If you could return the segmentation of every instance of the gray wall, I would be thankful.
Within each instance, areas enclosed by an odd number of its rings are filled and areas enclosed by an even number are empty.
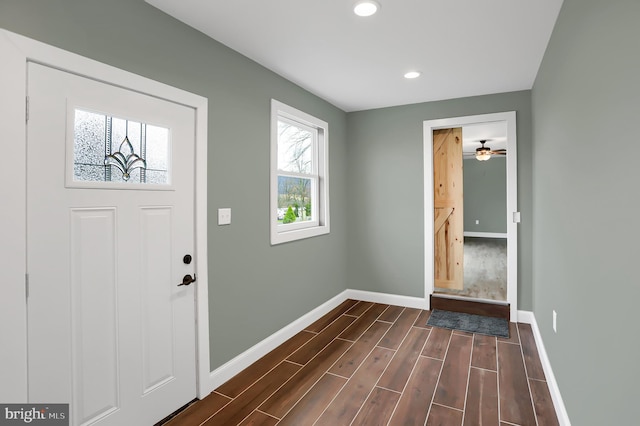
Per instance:
[[[640,171],[637,164],[640,148],[637,123],[640,110],[640,24],[640,3],[636,0],[565,0],[532,92],[534,171],[534,312],[572,423],[576,425],[638,425],[640,410],[637,400],[640,374],[637,308],[640,292],[637,267],[640,206],[638,191]],[[558,312],[558,333],[554,334],[551,323],[553,308]]]
[[[531,172],[531,91],[521,91],[508,93],[416,104],[349,113],[347,130],[349,167],[347,172],[349,186],[348,261],[348,286],[352,288],[417,297],[424,297],[423,121],[427,120],[516,110],[517,115],[518,169],[518,205],[522,215],[522,222],[519,226],[519,274],[518,309],[532,310],[531,264]]]
[[[215,368],[342,291],[346,288],[346,114],[253,62],[139,0],[1,0],[0,5],[0,27],[198,94],[209,99],[209,129],[208,180],[211,366]],[[272,97],[329,122],[331,198],[331,235],[271,247],[269,243],[269,127],[270,101]],[[232,207],[233,225],[220,227],[216,226],[216,210],[221,207]]]
[[[493,156],[489,161],[478,161],[474,158],[465,159],[463,163],[464,201],[464,232],[507,233],[506,157]],[[480,224],[475,224],[477,219]]]
[[[0,9],[1,27],[184,89],[209,98],[209,247],[212,369],[348,287],[418,297],[422,297],[424,283],[422,126],[423,120],[515,110],[518,114],[518,189],[522,223],[519,229],[519,308],[534,311],[572,422],[577,425],[634,424],[640,416],[635,399],[639,379],[637,327],[632,313],[640,296],[635,263],[640,207],[636,185],[640,178],[635,158],[640,154],[636,125],[640,95],[638,50],[640,5],[636,0],[566,0],[532,92],[526,91],[395,107],[347,114],[139,0],[1,0]],[[269,99],[273,97],[330,122],[332,234],[276,247],[269,247],[268,196]],[[233,225],[216,227],[215,214],[218,207],[233,207]],[[558,334],[551,331],[551,309],[558,311]]]

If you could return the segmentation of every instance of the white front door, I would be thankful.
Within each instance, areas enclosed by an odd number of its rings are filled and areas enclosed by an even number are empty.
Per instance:
[[[195,110],[191,108],[30,62],[28,69],[29,118],[27,132],[27,255],[29,282],[28,311],[28,401],[36,403],[70,403],[71,424],[128,425],[150,425],[196,397],[194,285],[180,285],[186,275],[194,277],[195,261],[188,264],[185,256],[194,252],[194,168]]]

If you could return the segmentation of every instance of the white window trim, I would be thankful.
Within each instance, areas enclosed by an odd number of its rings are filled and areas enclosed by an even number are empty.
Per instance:
[[[271,104],[270,170],[270,229],[271,245],[279,244],[326,234],[330,233],[329,215],[328,152],[328,123],[276,100],[272,99]],[[289,119],[317,130],[316,146],[314,146],[314,169],[318,176],[317,194],[314,209],[315,214],[317,209],[317,219],[308,223],[300,223],[284,226],[278,224],[277,212],[278,200],[278,164],[277,149],[278,137],[277,130],[279,117]]]

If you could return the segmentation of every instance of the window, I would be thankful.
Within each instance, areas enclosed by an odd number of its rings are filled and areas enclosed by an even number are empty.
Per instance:
[[[169,129],[81,109],[74,109],[73,147],[73,175],[71,185],[96,182],[126,184],[165,185],[170,184],[169,167]]]
[[[277,244],[329,233],[328,164],[328,123],[272,99],[271,108],[271,171],[270,198],[271,244]]]

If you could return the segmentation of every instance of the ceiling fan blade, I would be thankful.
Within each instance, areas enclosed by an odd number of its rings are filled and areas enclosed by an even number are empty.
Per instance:
[[[495,150],[492,150],[492,153],[505,153],[506,155],[506,149],[499,149]]]

